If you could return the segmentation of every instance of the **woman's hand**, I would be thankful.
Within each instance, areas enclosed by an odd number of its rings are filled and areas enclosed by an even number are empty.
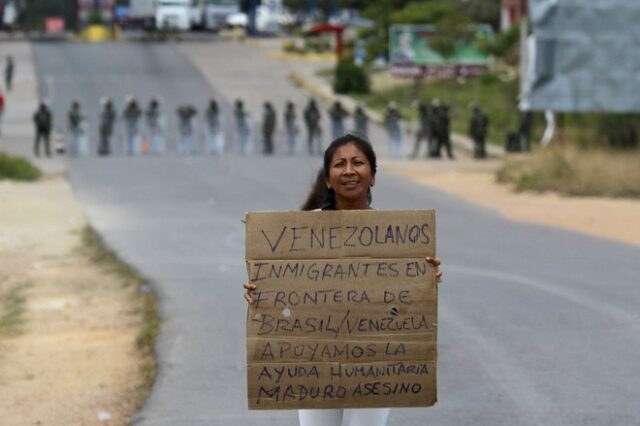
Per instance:
[[[441,263],[441,260],[437,257],[426,257],[426,261],[436,268],[436,282],[438,283],[442,282],[442,277],[443,273],[440,269],[439,267]]]
[[[249,283],[251,282],[247,282],[242,286],[247,290],[244,296],[245,300],[250,304],[254,304],[255,303],[255,299],[253,297],[252,292],[256,290],[257,286],[254,284]]]

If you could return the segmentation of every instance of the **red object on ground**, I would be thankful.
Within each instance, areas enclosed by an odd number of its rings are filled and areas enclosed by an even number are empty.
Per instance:
[[[342,25],[337,25],[326,23],[321,24],[317,24],[311,27],[306,33],[308,34],[327,33],[331,32],[335,33],[336,37],[336,54],[339,60],[341,58],[344,52],[343,34],[345,27]]]

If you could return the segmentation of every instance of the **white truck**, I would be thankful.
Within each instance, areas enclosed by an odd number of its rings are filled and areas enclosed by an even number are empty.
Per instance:
[[[133,23],[142,28],[149,31],[157,30],[162,31],[187,31],[191,28],[190,11],[191,0],[131,0],[130,7],[130,18]]]
[[[226,25],[227,17],[239,11],[239,0],[191,0],[191,27],[194,29],[202,29],[210,31],[217,31],[221,29]]]

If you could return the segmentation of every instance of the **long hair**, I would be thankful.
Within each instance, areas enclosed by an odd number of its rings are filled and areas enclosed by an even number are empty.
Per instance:
[[[349,132],[344,135],[337,138],[328,146],[324,153],[323,167],[318,173],[315,181],[305,203],[301,207],[302,210],[313,210],[317,209],[328,210],[335,210],[336,206],[335,193],[334,189],[328,189],[326,183],[329,173],[332,159],[336,151],[341,147],[347,144],[352,143],[364,154],[369,163],[372,175],[375,176],[377,169],[377,161],[375,153],[367,137],[361,133],[355,132]],[[370,205],[372,201],[371,189],[369,188],[367,194],[368,204]]]

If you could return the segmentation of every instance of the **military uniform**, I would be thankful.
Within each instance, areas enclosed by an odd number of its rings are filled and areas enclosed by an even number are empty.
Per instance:
[[[100,140],[98,150],[98,155],[110,155],[111,151],[111,139],[116,119],[116,114],[111,101],[107,101],[100,115],[100,122],[99,126]]]
[[[215,100],[211,100],[205,112],[205,121],[208,138],[207,149],[207,153],[215,155],[222,154],[224,149],[222,129],[221,127],[220,114],[217,102]]]
[[[262,127],[263,141],[263,154],[268,155],[273,154],[274,150],[273,134],[274,134],[276,126],[276,113],[270,102],[266,102],[264,106],[264,110]]]
[[[312,99],[304,110],[304,118],[308,134],[308,144],[309,154],[313,155],[316,151],[320,155],[322,150],[321,148],[320,135],[321,131],[320,126],[320,113],[314,100]]]
[[[328,112],[331,120],[332,130],[332,135],[333,139],[337,138],[344,135],[345,131],[344,124],[344,119],[348,116],[348,112],[344,109],[339,101],[335,101],[333,105]]]
[[[180,145],[182,154],[191,154],[195,153],[195,146],[194,135],[195,133],[193,125],[193,119],[197,113],[195,108],[190,105],[185,105],[177,109],[177,113],[179,121]]]
[[[487,116],[476,107],[470,120],[469,129],[469,133],[474,142],[474,158],[486,158],[485,144],[485,140],[488,129],[489,121]]]
[[[36,135],[34,145],[34,155],[39,158],[40,154],[40,149],[39,147],[42,140],[45,146],[45,153],[47,157],[51,157],[50,146],[50,136],[52,124],[52,116],[48,107],[43,102],[34,114],[33,119],[35,125]]]
[[[285,128],[287,136],[288,150],[288,154],[291,155],[295,154],[297,152],[298,136],[299,130],[297,124],[297,120],[295,108],[294,104],[292,102],[288,102],[286,107],[284,116]]]
[[[134,155],[140,152],[139,141],[139,123],[142,113],[142,112],[135,99],[129,101],[123,113],[123,117],[126,129],[126,141],[127,145],[126,147],[128,155]]]
[[[369,118],[368,116],[362,107],[358,106],[355,110],[353,120],[354,118],[354,127],[356,131],[364,135],[368,135],[368,126]]]

